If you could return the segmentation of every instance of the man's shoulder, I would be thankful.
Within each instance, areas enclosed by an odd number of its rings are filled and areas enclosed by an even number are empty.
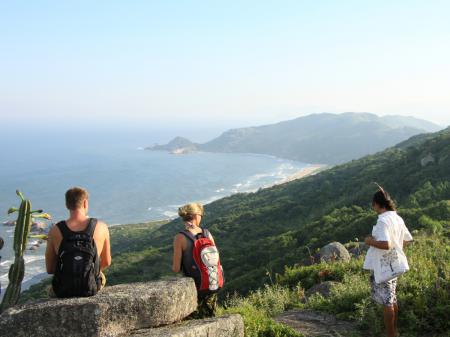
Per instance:
[[[108,225],[104,222],[99,220],[97,220],[96,229],[95,227],[95,232],[105,233],[109,233],[109,229]]]
[[[52,225],[48,233],[48,235],[49,237],[60,236],[62,235],[60,230],[58,226],[58,223],[56,223]]]

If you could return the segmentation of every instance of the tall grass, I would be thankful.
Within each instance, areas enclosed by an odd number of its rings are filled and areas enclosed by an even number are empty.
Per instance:
[[[236,313],[241,314],[244,320],[246,337],[302,337],[303,335],[286,326],[274,321],[273,317],[280,313],[293,307],[298,303],[298,294],[295,289],[291,289],[277,285],[270,286],[266,286],[249,294],[245,297],[240,297],[237,294],[228,298],[225,302],[223,307],[219,310],[219,314],[223,314]]]

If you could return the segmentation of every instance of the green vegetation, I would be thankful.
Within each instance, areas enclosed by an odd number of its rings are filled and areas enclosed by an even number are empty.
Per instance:
[[[397,294],[400,308],[399,325],[402,336],[444,336],[450,329],[448,318],[450,307],[450,227],[447,222],[447,228],[434,235],[425,230],[420,234],[415,233],[415,242],[405,250],[412,269],[399,279]],[[320,295],[314,295],[305,303],[300,303],[300,307],[329,312],[335,314],[338,318],[356,320],[365,332],[363,336],[381,336],[383,331],[382,308],[371,301],[370,294],[368,273],[362,270],[363,259],[359,258],[348,263],[321,264],[310,266],[287,267],[285,273],[277,276],[277,282],[282,286],[301,288],[308,288],[315,284],[328,280],[340,282],[332,289],[330,297],[325,298]]]
[[[292,329],[274,321],[272,318],[286,310],[293,308],[296,305],[298,296],[294,290],[276,285],[271,286],[267,286],[256,291],[252,292],[244,298],[237,295],[236,294],[225,301],[224,308],[219,309],[219,314],[232,314],[236,313],[241,314],[244,320],[245,330],[245,336],[252,337],[301,337],[302,335]]]
[[[15,225],[13,247],[15,254],[14,261],[10,268],[8,275],[9,283],[0,306],[0,313],[18,302],[20,296],[22,280],[23,280],[25,269],[25,264],[23,256],[26,248],[33,218],[49,218],[49,214],[42,213],[42,210],[32,210],[30,200],[25,199],[21,192],[17,190],[16,193],[21,198],[20,208],[11,208],[8,210],[8,214],[18,212],[18,217]]]
[[[307,247],[313,252],[331,241],[347,242],[356,238],[361,239],[371,231],[377,217],[370,208],[371,195],[376,190],[373,181],[380,183],[396,198],[400,206],[400,212],[411,230],[433,226],[437,228],[450,219],[450,209],[446,200],[450,200],[450,129],[420,143],[406,148],[390,148],[380,153],[327,170],[313,176],[249,194],[239,194],[216,201],[205,207],[206,213],[203,223],[213,234],[219,247],[227,279],[225,293],[238,291],[242,294],[268,283],[275,273],[281,273],[285,266],[299,263],[309,256]],[[184,227],[178,219],[156,229],[141,233],[146,243],[132,250],[116,252],[113,242],[114,262],[107,276],[112,284],[135,280],[148,280],[171,274],[172,237]],[[423,167],[421,159],[431,153],[435,161]]]
[[[420,230],[421,234],[416,244],[408,250],[412,269],[399,283],[399,293],[401,316],[400,328],[409,336],[437,335],[449,327],[444,315],[449,311],[448,237],[450,222],[450,127],[432,136],[420,137],[379,153],[332,168],[310,177],[251,193],[234,195],[207,205],[203,224],[212,232],[219,247],[226,276],[226,285],[223,296],[237,292],[242,296],[255,294],[255,290],[275,280],[283,287],[301,287],[306,289],[322,280],[332,279],[341,283],[330,299],[315,298],[306,304],[312,308],[332,312],[343,318],[355,319],[364,327],[371,324],[375,332],[381,325],[379,309],[369,301],[367,276],[361,269],[361,260],[355,260],[348,264],[320,265],[301,267],[302,262],[323,246],[332,241],[347,242],[360,241],[370,232],[377,218],[370,208],[371,197],[375,189],[374,180],[384,186],[398,202],[400,214],[411,231]],[[134,235],[132,228],[112,232],[113,248],[113,264],[107,274],[109,284],[150,280],[170,275],[173,236],[184,227],[179,219],[160,226],[144,226]],[[261,320],[264,326],[277,326],[270,318],[274,311],[266,306],[257,304],[250,295],[228,305],[227,310],[243,312],[251,337],[260,333],[254,322]],[[299,303],[286,302],[285,307],[306,305]],[[330,272],[319,273],[324,268]],[[427,163],[421,160],[428,157]]]

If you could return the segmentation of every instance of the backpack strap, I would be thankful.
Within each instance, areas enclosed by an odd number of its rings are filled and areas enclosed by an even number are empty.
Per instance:
[[[92,239],[98,220],[95,218],[89,218],[88,224],[86,229],[81,232],[88,234]],[[69,229],[67,225],[66,221],[61,221],[56,224],[56,225],[59,229],[60,230],[63,237],[63,238],[67,238],[70,234],[75,233]]]
[[[98,220],[95,218],[89,218],[88,226],[84,232],[88,234],[92,239],[93,237]]]
[[[206,238],[211,239],[212,237],[212,236],[208,229],[204,228],[203,230],[202,228],[202,235]]]
[[[185,230],[178,233],[182,234],[193,242],[195,243],[196,239],[197,240],[196,236],[189,231],[187,230]]]
[[[195,243],[195,242],[198,238],[199,234],[200,235],[205,238],[211,239],[212,236],[208,229],[204,228],[202,228],[202,232],[196,235],[187,230],[186,230],[179,232]]]
[[[62,235],[63,239],[68,237],[69,236],[71,232],[67,225],[66,221],[63,220],[63,221],[58,222],[56,225],[59,229]]]

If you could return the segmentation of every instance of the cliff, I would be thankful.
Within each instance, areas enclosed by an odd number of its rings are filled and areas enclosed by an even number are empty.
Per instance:
[[[107,287],[95,296],[86,298],[58,299],[41,300],[10,308],[0,315],[0,329],[2,337],[25,337],[29,336],[50,337],[123,337],[172,336],[187,337],[194,336],[223,337],[227,336],[234,337],[244,336],[242,319],[238,314],[203,320],[193,320],[179,323],[197,309],[196,287],[192,279],[182,278],[169,280],[143,283],[125,284]]]

